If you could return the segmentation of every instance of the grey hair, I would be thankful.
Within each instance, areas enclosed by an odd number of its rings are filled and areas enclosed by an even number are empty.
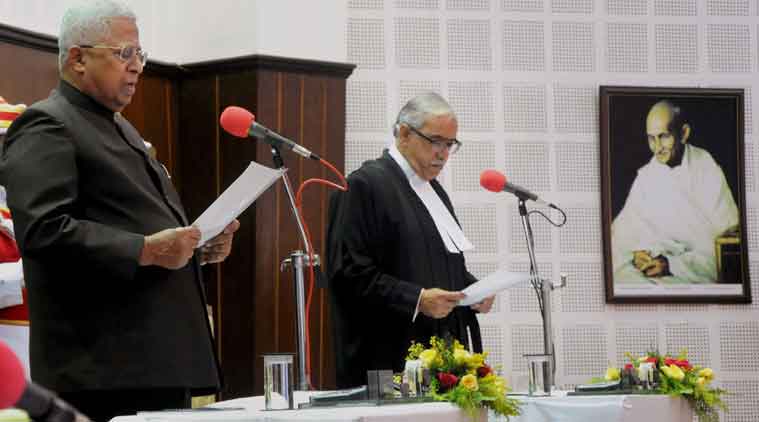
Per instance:
[[[127,18],[136,22],[137,18],[129,6],[118,1],[110,0],[89,0],[80,3],[67,9],[62,18],[58,40],[59,56],[59,71],[61,71],[68,57],[68,51],[72,46],[86,44],[97,44],[110,36],[110,26],[112,18]]]
[[[400,124],[405,124],[416,129],[422,128],[428,119],[432,117],[445,116],[451,116],[456,119],[456,114],[446,100],[438,94],[433,92],[427,92],[418,95],[409,100],[400,111],[393,127],[393,134],[397,139]]]

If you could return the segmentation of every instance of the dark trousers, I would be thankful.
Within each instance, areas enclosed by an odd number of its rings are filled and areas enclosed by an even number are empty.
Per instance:
[[[154,389],[122,390],[101,390],[60,393],[58,396],[95,422],[107,422],[114,417],[124,415],[135,415],[138,411],[191,408],[191,394],[188,388],[156,388]]]

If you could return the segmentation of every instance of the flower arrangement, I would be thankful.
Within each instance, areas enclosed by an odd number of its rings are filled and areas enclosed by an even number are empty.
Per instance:
[[[624,367],[622,371],[618,368],[608,368],[603,381],[617,381],[626,373],[639,380],[646,378],[646,367],[650,366],[653,372],[653,392],[678,397],[682,397],[688,401],[694,410],[700,422],[714,422],[719,421],[718,409],[728,410],[721,397],[727,390],[710,386],[715,374],[712,369],[693,365],[688,361],[687,354],[684,350],[679,356],[675,357],[667,355],[662,356],[655,352],[650,352],[637,359],[627,352],[626,356],[631,360]],[[635,374],[640,374],[637,378]]]
[[[423,369],[429,370],[430,376],[429,395],[438,401],[446,401],[456,404],[470,415],[473,420],[477,419],[480,410],[486,407],[503,416],[507,419],[511,416],[519,415],[519,401],[506,397],[508,390],[505,380],[494,372],[493,368],[486,364],[486,353],[470,353],[456,340],[445,340],[432,336],[429,348],[425,348],[423,344],[414,342],[409,349],[407,360],[420,360]]]

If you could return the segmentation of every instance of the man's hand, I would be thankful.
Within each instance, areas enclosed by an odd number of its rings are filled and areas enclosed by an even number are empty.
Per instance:
[[[495,295],[492,295],[477,303],[470,306],[471,309],[481,313],[489,313],[491,309],[495,299]]]
[[[423,289],[421,295],[419,311],[432,318],[440,319],[445,317],[457,306],[458,302],[466,296],[464,293],[447,291],[439,288],[433,288],[431,289]]]
[[[671,275],[669,271],[668,261],[666,257],[660,255],[652,259],[650,263],[644,266],[641,270],[647,277],[661,277]]]
[[[184,267],[193,256],[194,250],[201,238],[201,234],[199,228],[192,227],[187,227],[167,229],[145,237],[144,244],[139,260],[139,264],[143,266],[152,265],[170,269],[176,269]]]
[[[637,269],[642,271],[645,266],[649,265],[653,258],[649,251],[643,250],[637,250],[633,252],[633,264]]]
[[[633,252],[633,265],[648,277],[660,277],[670,275],[668,262],[667,258],[661,255],[654,257],[647,251],[639,250]]]
[[[240,227],[239,221],[235,218],[223,231],[223,232],[211,239],[202,246],[200,253],[201,265],[209,263],[216,263],[224,261],[230,253],[232,245],[233,235]]]

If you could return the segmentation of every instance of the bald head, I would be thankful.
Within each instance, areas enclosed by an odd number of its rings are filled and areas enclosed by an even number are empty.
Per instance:
[[[681,109],[668,101],[664,100],[658,102],[651,107],[646,119],[646,130],[649,147],[657,160],[661,163],[673,167],[681,163],[683,148],[690,134],[690,126],[684,122]]]

